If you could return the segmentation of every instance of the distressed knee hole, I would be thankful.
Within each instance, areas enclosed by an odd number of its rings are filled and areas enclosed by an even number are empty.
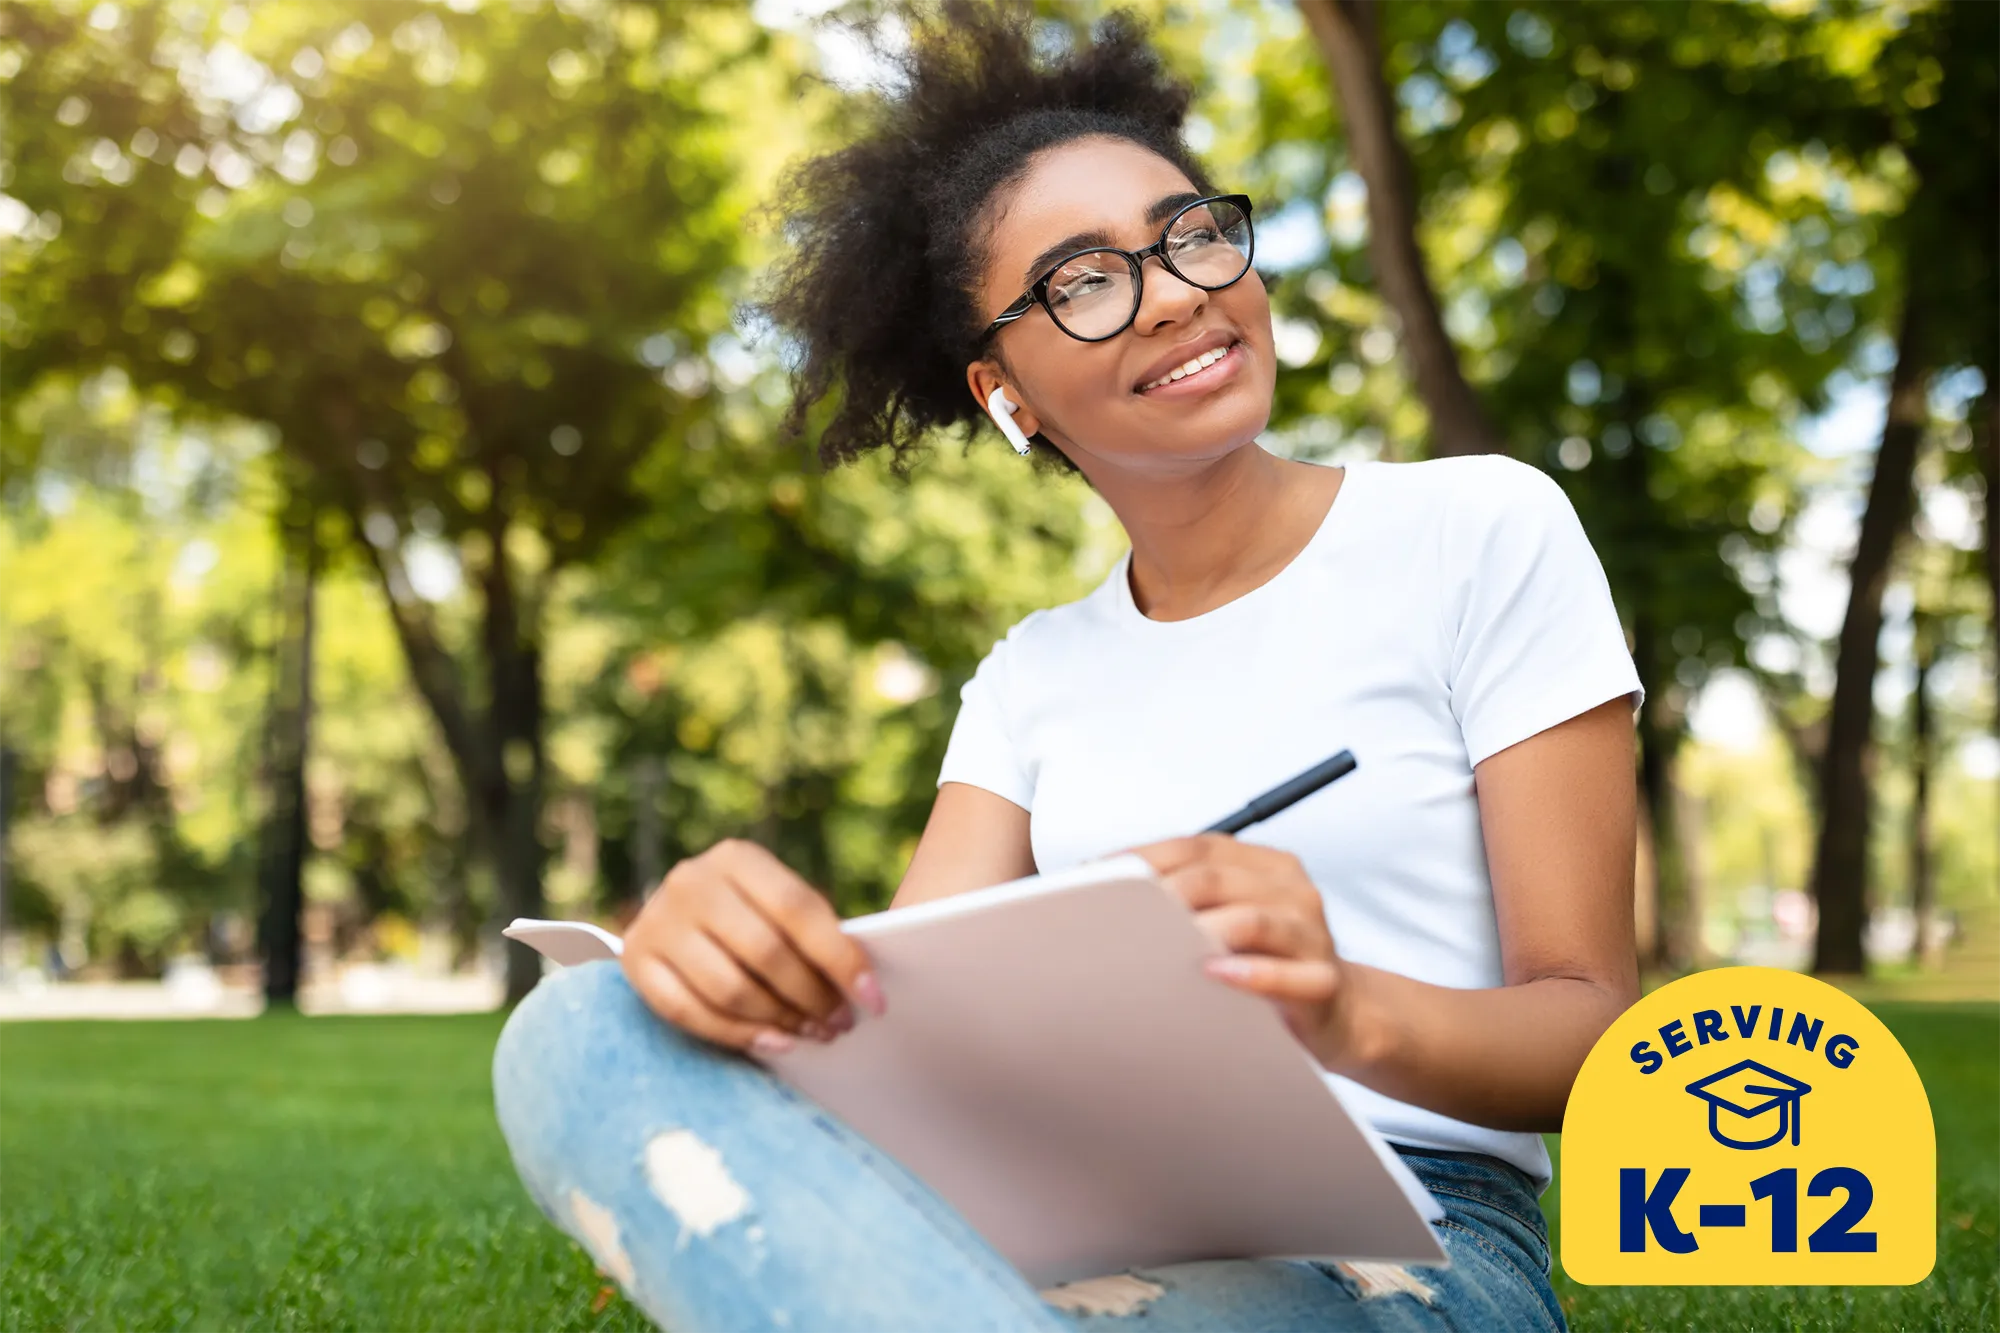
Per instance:
[[[1338,1262],[1335,1266],[1353,1285],[1360,1300],[1378,1299],[1398,1294],[1409,1294],[1425,1305],[1435,1306],[1437,1298],[1435,1290],[1416,1276],[1405,1265],[1377,1262]]]
[[[682,1224],[683,1235],[690,1232],[705,1238],[720,1227],[744,1215],[751,1207],[751,1197],[730,1174],[719,1151],[688,1130],[682,1129],[658,1133],[646,1145],[644,1157],[645,1172],[651,1191]]]
[[[1136,1314],[1164,1293],[1164,1288],[1157,1283],[1129,1274],[1115,1274],[1080,1280],[1043,1290],[1039,1294],[1044,1301],[1066,1311],[1079,1314],[1121,1316]]]
[[[611,1213],[577,1190],[573,1189],[568,1194],[568,1206],[576,1237],[583,1244],[599,1267],[623,1287],[629,1290],[633,1280],[633,1266],[622,1246],[619,1227]]]

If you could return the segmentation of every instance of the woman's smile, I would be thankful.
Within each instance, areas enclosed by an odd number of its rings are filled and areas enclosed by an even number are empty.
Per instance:
[[[1198,353],[1134,390],[1141,396],[1151,399],[1178,400],[1201,396],[1235,381],[1241,369],[1243,346],[1240,341],[1232,340],[1225,345]]]

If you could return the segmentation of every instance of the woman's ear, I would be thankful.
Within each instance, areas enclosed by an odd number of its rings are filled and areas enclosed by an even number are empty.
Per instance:
[[[1004,386],[995,389],[989,397],[987,404],[987,410],[994,424],[1017,454],[1024,456],[1032,454],[1032,443],[1013,421],[1016,405],[1009,399]]]
[[[1005,388],[1008,400],[1014,404],[1016,410],[1011,414],[1012,422],[1024,436],[1033,437],[1039,430],[1039,418],[1026,403],[1021,388],[1005,375],[1003,368],[990,361],[979,361],[969,365],[967,369],[968,386],[982,413],[990,416],[993,410],[989,405],[995,389]]]

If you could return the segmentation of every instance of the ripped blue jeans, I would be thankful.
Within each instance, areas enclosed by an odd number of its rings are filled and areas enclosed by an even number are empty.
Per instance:
[[[826,1111],[745,1059],[690,1037],[652,1015],[612,962],[596,962],[550,975],[510,1017],[495,1053],[495,1097],[501,1127],[530,1196],[655,1322],[676,1333],[749,1333],[754,1330],[950,1333],[1134,1329],[1250,1333],[1418,1330],[1561,1331],[1565,1323],[1548,1279],[1547,1232],[1531,1180],[1488,1156],[1405,1151],[1406,1160],[1446,1209],[1440,1229],[1452,1266],[1443,1269],[1293,1260],[1227,1260],[1138,1269],[1037,1292],[934,1193]]]

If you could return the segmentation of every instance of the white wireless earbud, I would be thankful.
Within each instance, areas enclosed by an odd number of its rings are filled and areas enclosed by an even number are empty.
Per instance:
[[[1012,419],[1012,414],[1018,410],[1017,405],[1008,399],[1005,390],[1002,386],[995,388],[986,401],[987,410],[998,428],[1018,454],[1024,456],[1030,454],[1032,448],[1031,443]]]

